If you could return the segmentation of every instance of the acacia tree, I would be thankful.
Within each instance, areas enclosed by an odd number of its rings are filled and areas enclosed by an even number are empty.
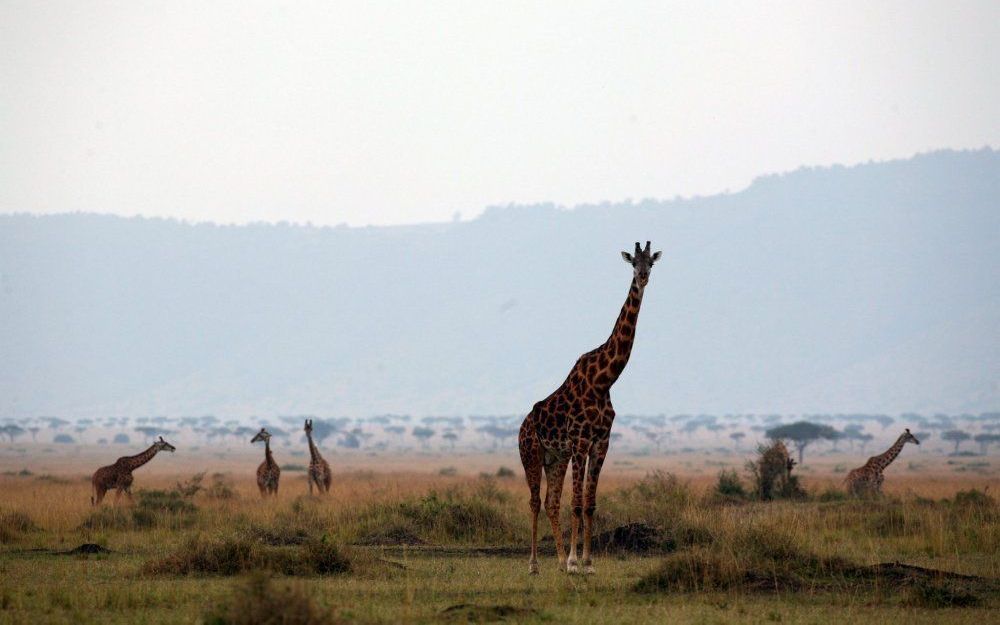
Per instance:
[[[941,435],[942,440],[944,440],[955,443],[954,453],[958,453],[959,449],[961,443],[972,438],[969,434],[960,430],[948,430]]]
[[[1000,434],[981,433],[974,436],[973,440],[980,445],[982,455],[986,455],[988,452],[988,447],[992,444],[1000,442]]]
[[[803,462],[804,448],[816,440],[833,440],[838,436],[838,432],[830,426],[803,421],[780,426],[765,431],[768,437],[775,440],[787,439],[793,442],[798,452],[799,464]]]

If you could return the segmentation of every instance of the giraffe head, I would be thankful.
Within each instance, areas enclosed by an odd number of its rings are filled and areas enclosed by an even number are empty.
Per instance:
[[[906,428],[903,437],[903,443],[911,442],[918,445],[920,444],[919,440],[911,434],[910,429]]]
[[[313,428],[313,423],[311,419],[306,419],[305,421],[304,430],[307,435],[311,435]]]
[[[644,249],[640,248],[640,243],[636,241],[634,254],[622,251],[622,258],[633,267],[635,280],[640,287],[645,287],[648,282],[650,272],[654,263],[658,261],[661,255],[660,251],[653,253],[651,251],[651,244],[648,240]]]
[[[255,443],[261,441],[267,442],[271,439],[271,434],[262,427],[260,431],[251,439],[251,443]]]
[[[158,440],[154,442],[154,446],[157,451],[166,451],[173,452],[177,449],[174,446],[167,442],[160,436]]]

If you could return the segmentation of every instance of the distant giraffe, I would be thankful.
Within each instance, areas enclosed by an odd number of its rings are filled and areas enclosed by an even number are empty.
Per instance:
[[[307,478],[309,486],[309,491],[312,495],[314,482],[319,493],[328,493],[332,479],[331,471],[328,463],[321,455],[313,440],[312,436],[313,424],[311,419],[305,421],[304,431],[307,437],[311,458]]]
[[[273,457],[269,443],[272,435],[262,427],[260,432],[255,435],[251,441],[252,444],[261,441],[265,441],[265,459],[259,466],[257,470],[257,484],[263,497],[269,494],[275,495],[277,494],[280,475],[280,469]]]
[[[919,441],[910,432],[908,428],[886,452],[869,458],[865,465],[851,471],[845,479],[848,491],[853,495],[874,494],[880,494],[884,478],[883,472],[899,455],[904,445],[909,442],[919,445]]]
[[[633,345],[638,314],[651,269],[662,253],[651,253],[648,240],[644,251],[636,241],[634,255],[622,251],[622,258],[633,267],[633,276],[627,297],[610,336],[604,344],[580,357],[561,386],[548,397],[537,403],[523,421],[519,435],[520,454],[529,488],[532,528],[529,573],[537,574],[537,522],[541,505],[540,488],[543,469],[547,480],[545,509],[551,524],[560,566],[570,573],[578,573],[577,550],[579,526],[583,525],[582,563],[585,573],[593,573],[591,558],[591,536],[599,475],[609,447],[610,433],[615,414],[610,399],[610,389],[626,367]],[[559,520],[560,498],[566,471],[571,460],[573,465],[572,482],[573,486],[571,540],[568,560],[564,552]]]
[[[112,465],[99,468],[92,476],[92,486],[93,494],[90,502],[95,506],[100,504],[108,490],[116,489],[116,502],[123,492],[132,500],[131,487],[133,480],[133,471],[150,461],[159,451],[164,450],[171,452],[175,452],[175,447],[164,440],[161,436],[152,446],[138,455],[121,457]]]

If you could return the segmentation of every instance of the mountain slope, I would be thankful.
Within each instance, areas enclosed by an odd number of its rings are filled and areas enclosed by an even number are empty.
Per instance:
[[[619,413],[764,410],[986,411],[1000,405],[996,303],[1000,298],[1000,153],[983,151],[933,153],[902,161],[799,171],[760,179],[740,193],[682,200],[584,206],[568,211],[549,206],[491,208],[471,222],[388,228],[318,228],[281,225],[221,226],[79,214],[44,217],[0,215],[0,409],[9,414],[231,414],[520,413],[560,383],[579,354],[605,340],[627,291],[630,273],[617,252],[649,238],[665,257],[654,270],[641,313],[633,360],[612,393]]]

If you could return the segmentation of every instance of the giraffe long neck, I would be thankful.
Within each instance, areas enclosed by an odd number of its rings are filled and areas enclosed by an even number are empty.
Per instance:
[[[608,367],[610,380],[606,386],[610,388],[622,373],[628,362],[634,341],[637,320],[643,296],[644,289],[640,287],[635,277],[633,277],[628,294],[609,338],[600,349],[607,357],[610,363]]]
[[[313,441],[311,433],[307,433],[307,438],[312,462],[316,462],[322,458],[318,450]]]
[[[157,454],[158,450],[157,446],[155,444],[143,452],[134,456],[126,457],[122,459],[122,464],[127,470],[132,471],[142,466],[147,463]]]
[[[270,448],[269,439],[265,440],[265,460],[267,464],[271,465],[275,464],[272,453]]]
[[[880,470],[884,470],[887,466],[893,462],[900,453],[905,443],[905,434],[900,436],[894,444],[884,453],[873,458],[873,464]]]

